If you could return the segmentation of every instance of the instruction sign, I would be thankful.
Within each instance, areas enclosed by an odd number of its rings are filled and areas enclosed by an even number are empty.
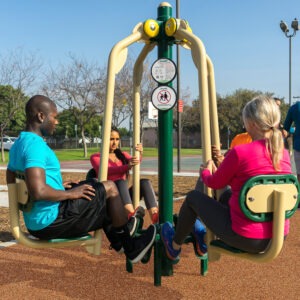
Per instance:
[[[175,63],[171,60],[166,58],[160,58],[154,62],[151,68],[151,74],[154,80],[159,83],[162,84],[167,84],[174,80],[174,79],[176,75],[176,67]]]
[[[168,86],[159,86],[153,91],[151,99],[152,99],[153,106],[159,110],[168,110],[174,107],[177,98],[176,93],[174,89]]]

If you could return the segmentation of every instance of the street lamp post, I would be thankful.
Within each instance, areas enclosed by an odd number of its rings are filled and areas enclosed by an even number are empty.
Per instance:
[[[296,31],[300,30],[299,29],[299,26],[298,21],[296,18],[292,21],[291,26],[293,28],[293,32],[289,34],[289,29],[286,23],[283,21],[280,22],[280,27],[282,31],[289,40],[289,105],[291,106],[291,67],[292,49],[291,45],[292,37],[294,37],[296,35]]]

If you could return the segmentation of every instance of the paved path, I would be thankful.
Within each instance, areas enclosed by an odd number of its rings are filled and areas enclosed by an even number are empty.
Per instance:
[[[173,176],[198,176],[199,165],[200,166],[202,162],[202,156],[190,156],[188,157],[182,157],[180,163],[180,172],[178,172],[177,163],[177,157],[174,157],[173,162]],[[61,163],[62,172],[87,172],[91,167],[89,160],[78,160],[76,161],[66,161]],[[153,175],[157,174],[158,170],[158,158],[153,158],[147,157],[143,159],[141,165],[141,174],[148,175]],[[0,185],[0,206],[8,207],[8,203],[7,186],[5,185]],[[6,166],[0,166],[0,169],[6,169]]]
[[[0,185],[0,206],[4,207],[8,207],[8,199],[7,186],[4,185]]]
[[[202,156],[198,155],[199,156],[189,156],[181,157],[180,164],[180,172],[186,173],[186,172],[190,173],[194,173],[198,174],[199,168],[202,162]],[[91,167],[89,160],[83,160],[81,161],[69,161],[61,162],[61,168],[66,171],[73,170],[83,170],[88,171]],[[142,159],[141,168],[141,172],[158,172],[158,160],[156,156],[156,158],[150,157],[146,157]],[[173,157],[173,170],[175,173],[178,172],[177,157]]]

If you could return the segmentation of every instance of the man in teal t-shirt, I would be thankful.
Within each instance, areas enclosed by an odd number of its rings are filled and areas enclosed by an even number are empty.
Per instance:
[[[26,128],[11,148],[9,161],[6,175],[7,183],[14,183],[16,179],[16,173],[23,172],[30,197],[33,202],[33,206],[30,212],[24,213],[24,218],[28,231],[34,236],[41,239],[66,238],[78,237],[101,228],[106,229],[105,231],[112,244],[117,244],[119,248],[123,248],[126,255],[131,262],[139,262],[153,244],[157,230],[152,224],[140,237],[131,237],[129,232],[127,216],[121,199],[116,186],[112,181],[99,182],[95,181],[75,183],[71,182],[63,183],[61,175],[59,162],[55,154],[44,141],[43,137],[52,135],[58,122],[58,113],[55,103],[47,97],[40,95],[35,95],[26,103]]]
[[[10,154],[10,158],[8,168],[13,171],[19,171],[23,172],[28,168],[39,168],[44,169],[46,178],[46,183],[55,189],[64,191],[65,189],[63,185],[60,169],[60,164],[55,154],[48,146],[42,137],[34,133],[23,131],[11,149]],[[47,201],[35,201],[33,206],[30,212],[24,212],[24,220],[27,228],[31,230],[39,230],[44,228],[51,224],[57,217],[58,213],[59,202]]]

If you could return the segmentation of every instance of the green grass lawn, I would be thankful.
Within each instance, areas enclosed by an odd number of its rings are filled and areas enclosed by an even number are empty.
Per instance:
[[[99,151],[99,148],[93,147],[95,148],[88,148],[88,155],[86,159],[84,156],[83,150],[82,148],[74,149],[65,149],[55,150],[55,152],[57,156],[60,161],[81,160],[89,160],[89,158],[91,154]],[[199,155],[202,153],[202,149],[181,149],[181,156],[195,155]],[[158,156],[158,149],[156,148],[144,148],[143,155],[143,157],[154,157]],[[0,165],[4,165],[7,163],[8,159],[9,152],[5,151],[5,162],[0,162]],[[173,155],[177,157],[177,148],[173,148]],[[123,147],[122,150],[129,152],[129,148],[127,147]]]
[[[89,159],[90,155],[94,153],[99,151],[99,148],[88,148],[88,157],[86,158],[83,157],[83,149],[81,148],[79,149],[67,149],[55,150],[55,152],[57,156],[60,161],[77,160],[84,160]],[[158,149],[156,148],[144,148],[143,151],[143,157],[154,157],[158,156]],[[200,155],[203,151],[199,149],[181,149],[181,155]],[[129,148],[127,147],[123,147],[122,150],[129,152],[130,152]],[[177,155],[177,149],[173,148],[173,155]]]

